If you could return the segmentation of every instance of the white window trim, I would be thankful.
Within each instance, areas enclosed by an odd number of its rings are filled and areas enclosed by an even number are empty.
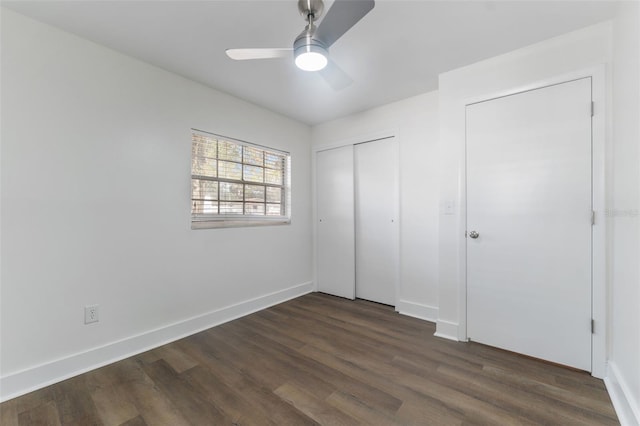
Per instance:
[[[284,208],[285,214],[280,216],[224,214],[214,215],[207,217],[194,218],[193,213],[190,213],[191,229],[206,229],[263,226],[286,225],[291,224],[291,154],[286,151],[229,137],[197,129],[191,128],[191,135],[198,134],[203,136],[234,143],[243,146],[247,146],[282,155],[285,157],[284,181],[282,187],[284,194]],[[237,182],[252,185],[265,185],[258,182],[246,181],[241,180]],[[190,180],[194,178],[192,165],[190,168]],[[190,192],[190,202],[192,202],[192,195]]]

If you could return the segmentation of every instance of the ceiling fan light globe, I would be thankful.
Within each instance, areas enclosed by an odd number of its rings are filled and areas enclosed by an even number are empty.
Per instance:
[[[296,57],[295,62],[297,67],[305,71],[318,71],[326,67],[327,63],[327,58],[323,55],[319,53],[315,52],[304,52]]]
[[[294,53],[296,66],[302,70],[307,71],[318,71],[326,67],[328,62],[328,54],[327,50],[320,46],[311,44],[301,46],[295,49]]]

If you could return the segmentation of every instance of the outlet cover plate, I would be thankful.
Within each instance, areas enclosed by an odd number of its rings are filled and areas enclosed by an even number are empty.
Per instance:
[[[85,310],[84,323],[87,324],[94,323],[99,321],[99,309],[98,311],[99,306],[97,305],[91,305],[89,306],[85,306]]]

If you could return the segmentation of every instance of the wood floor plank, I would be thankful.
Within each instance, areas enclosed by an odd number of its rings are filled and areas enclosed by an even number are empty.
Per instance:
[[[248,339],[263,350],[264,354],[271,360],[281,359],[283,371],[291,373],[287,376],[288,383],[292,382],[300,387],[307,387],[309,383],[314,383],[314,394],[320,394],[327,398],[338,390],[348,393],[354,397],[369,401],[383,412],[395,413],[402,403],[402,401],[383,391],[347,376],[330,368],[323,364],[302,355],[296,350],[292,350],[275,342],[269,342],[269,338],[253,333],[249,327],[239,326],[245,329],[241,336]]]
[[[405,425],[525,425],[530,424],[569,425],[616,425],[618,421],[603,383],[586,373],[475,343],[454,342],[434,337],[435,324],[397,314],[391,307],[361,300],[352,301],[315,292],[281,304],[6,402],[0,405],[1,426],[32,425],[120,425],[124,426],[169,425],[305,425],[328,424]]]
[[[288,371],[280,371],[277,361],[264,357],[260,350],[248,342],[242,343],[229,338],[230,334],[224,329],[219,329],[215,335],[205,335],[200,343],[201,347],[206,348],[208,355],[221,362],[225,369],[219,369],[214,366],[210,366],[211,370],[221,376],[231,387],[248,380],[268,389],[273,390],[285,382]]]
[[[316,397],[313,393],[289,383],[287,383],[277,388],[275,393],[286,401],[290,403],[302,412],[322,425],[359,425],[358,421],[340,410],[333,407],[324,401]]]
[[[139,416],[139,412],[123,390],[121,385],[110,385],[98,388],[90,394],[96,407],[99,417],[105,426],[116,426],[133,419]]]
[[[394,419],[394,415],[391,415],[386,412],[381,410],[374,404],[364,402],[362,398],[359,398],[350,393],[341,391],[336,391],[330,395],[325,399],[328,403],[362,423],[362,424],[369,425],[383,424],[388,425],[400,425],[400,423]]]
[[[421,399],[416,399],[410,398],[405,401],[399,410],[395,418],[400,424],[408,426],[420,426],[424,425],[443,426],[459,426],[466,423],[462,420],[462,414],[458,417],[454,417],[449,414],[434,410],[429,405],[425,405]],[[467,420],[466,424],[473,424],[472,421]]]
[[[59,414],[61,424],[93,424],[97,425],[101,424],[100,416],[88,390],[86,381],[87,377],[82,375],[59,383],[54,389],[54,395],[55,405]]]
[[[155,384],[173,403],[184,418],[194,425],[205,424],[225,424],[231,421],[214,405],[209,403],[205,397],[186,380],[178,374],[163,358],[152,363],[143,365],[143,368],[147,375],[153,380]]]
[[[230,420],[233,425],[260,425],[261,423],[267,425],[275,425],[275,422],[252,409],[251,405],[239,392],[223,383],[207,369],[199,366],[183,373],[184,378],[190,382],[194,388],[200,392]]]
[[[272,392],[273,386],[248,374],[242,369],[249,361],[242,362],[239,369],[231,363],[235,362],[235,358],[227,358],[224,354],[231,351],[220,349],[224,347],[223,343],[220,339],[213,344],[213,338],[207,338],[199,345],[203,350],[189,353],[195,358],[203,360],[207,370],[206,375],[210,378],[206,381],[201,379],[206,376],[201,372],[192,374],[193,369],[186,372],[187,376],[196,382],[204,389],[220,398],[224,399],[232,410],[231,417],[237,424],[261,424],[302,425],[315,423],[278,397]],[[211,381],[222,384],[224,391],[218,393],[220,386],[213,388],[208,385]]]
[[[603,424],[613,422],[617,420],[613,406],[608,398],[603,398],[602,392],[598,392],[597,396],[590,394],[588,396],[578,391],[568,390],[560,386],[537,382],[515,374],[504,374],[504,370],[492,368],[483,371],[491,373],[484,377],[496,379],[494,381],[509,385],[511,389],[518,389],[526,392],[528,396],[536,395],[545,397],[552,400],[564,403],[569,406],[581,407],[585,410],[606,418],[601,420]]]
[[[562,404],[558,401],[512,387],[489,380],[485,380],[479,375],[451,368],[447,366],[440,366],[434,379],[441,383],[446,383],[451,387],[464,392],[469,395],[483,395],[482,400],[508,411],[533,421],[537,424],[548,424],[556,422],[566,425],[608,424],[595,422],[592,417]],[[532,411],[533,406],[538,406],[538,410]]]
[[[13,399],[6,402],[0,405],[0,425],[7,426],[18,426],[18,417],[17,400]]]
[[[142,416],[138,416],[121,424],[120,426],[147,426],[147,424],[144,420]]]
[[[337,343],[335,341],[330,344],[323,340],[312,339],[314,345],[312,350],[321,350],[328,353],[335,353],[337,357],[351,364],[360,366],[368,374],[375,375],[384,381],[398,380],[408,387],[425,395],[439,398],[452,407],[463,406],[468,412],[476,417],[485,418],[489,421],[502,421],[506,420],[524,422],[517,415],[513,416],[509,413],[467,394],[461,390],[447,388],[427,377],[420,378],[413,374],[403,374],[402,370],[391,364],[394,352],[387,353],[385,348],[378,350],[378,354],[383,354],[377,357],[372,353],[374,347],[367,342],[355,343],[351,341],[353,336],[349,335],[349,338]],[[463,402],[461,405],[455,402]]]
[[[18,414],[18,425],[58,426],[65,423],[61,423],[60,415],[56,403],[53,401],[49,401],[45,403],[32,408],[26,411],[24,411]],[[66,424],[72,424],[71,422]]]
[[[420,393],[406,386],[400,377],[390,380],[377,374],[377,372],[371,372],[360,366],[321,349],[311,346],[306,346],[300,350],[300,352],[341,372],[355,380],[359,380],[370,385],[384,390],[402,401],[413,400],[420,400],[424,407],[434,412],[438,417],[455,419],[463,417],[454,408],[448,407],[438,399]]]
[[[145,372],[138,380],[126,382],[122,384],[122,390],[130,399],[146,423],[154,425],[159,424],[184,425],[189,424],[185,417],[182,415],[170,398],[160,391],[156,384]],[[142,371],[142,361],[138,360],[139,370]]]
[[[191,368],[195,367],[198,363],[176,347],[176,345],[169,344],[156,349],[152,352],[158,353],[159,359],[163,360],[170,365],[172,369],[178,373],[181,373]]]
[[[20,413],[24,412],[42,405],[54,400],[54,387],[48,387],[31,392],[12,401],[15,403],[17,412]]]

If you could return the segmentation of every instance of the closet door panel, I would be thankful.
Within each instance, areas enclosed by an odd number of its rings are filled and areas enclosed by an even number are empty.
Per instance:
[[[355,298],[354,190],[354,168],[353,145],[339,148],[318,152],[316,158],[317,208],[317,276],[318,291],[351,299]]]
[[[398,268],[398,225],[397,221],[398,191],[398,168],[396,141],[394,137],[355,145],[355,174],[356,190],[355,205],[356,297],[395,306]]]

